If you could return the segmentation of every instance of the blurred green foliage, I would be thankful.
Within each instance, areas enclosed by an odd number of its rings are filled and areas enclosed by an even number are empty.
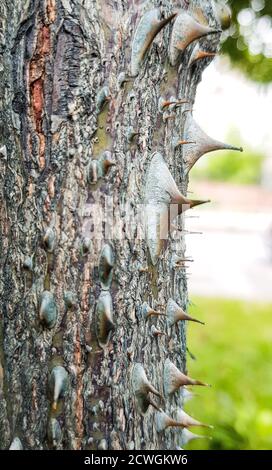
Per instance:
[[[239,450],[243,449],[252,450],[272,449],[272,409],[271,405],[272,363],[272,336],[271,317],[272,305],[253,303],[231,300],[200,298],[194,298],[190,313],[207,322],[205,327],[195,324],[189,324],[188,341],[188,346],[191,352],[197,357],[195,361],[188,356],[188,368],[190,376],[212,384],[212,388],[193,387],[198,395],[185,405],[186,412],[203,422],[214,425],[214,430],[205,431],[200,428],[191,429],[199,434],[212,436],[212,440],[200,439],[191,442],[185,448],[192,449],[227,449]],[[206,312],[201,315],[201,311]]]
[[[201,180],[205,179],[228,182],[239,184],[259,184],[261,181],[262,167],[264,156],[262,154],[245,147],[243,153],[232,151],[221,151],[209,153],[198,161],[191,171],[191,178]],[[238,132],[233,130],[227,134],[226,141],[238,146],[240,145],[241,139]]]
[[[232,26],[226,33],[226,39],[223,44],[222,50],[229,56],[233,64],[237,66],[251,78],[255,81],[263,83],[267,83],[272,81],[272,43],[271,39],[272,31],[272,0],[220,0],[228,4],[232,10]]]

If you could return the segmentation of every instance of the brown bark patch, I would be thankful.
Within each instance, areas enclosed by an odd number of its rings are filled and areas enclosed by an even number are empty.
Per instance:
[[[36,50],[32,59],[30,62],[29,71],[30,96],[31,106],[31,113],[34,123],[35,130],[38,134],[40,142],[39,153],[40,168],[44,168],[45,164],[45,136],[42,127],[42,122],[44,111],[44,91],[45,69],[46,59],[50,52],[50,31],[49,26],[42,25],[38,34]]]
[[[50,23],[54,23],[56,18],[56,4],[55,0],[48,0],[46,9],[47,11],[47,16]]]
[[[43,79],[39,79],[35,81],[31,87],[32,108],[37,132],[41,133],[41,123],[44,104],[43,85]]]

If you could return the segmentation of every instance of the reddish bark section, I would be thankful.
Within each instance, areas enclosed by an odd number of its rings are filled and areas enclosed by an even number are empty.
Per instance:
[[[47,7],[47,14],[49,22],[51,23],[55,22],[56,16],[56,4],[55,0],[48,0]]]
[[[45,73],[46,59],[50,52],[50,31],[49,26],[42,25],[38,33],[36,49],[29,66],[29,79],[30,91],[31,111],[31,115],[34,122],[34,127],[39,137],[40,142],[39,157],[40,167],[44,169],[45,163],[45,137],[42,126],[42,122],[44,111],[44,87]]]

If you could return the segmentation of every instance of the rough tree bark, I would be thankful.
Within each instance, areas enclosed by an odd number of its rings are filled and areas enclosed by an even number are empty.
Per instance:
[[[174,19],[164,27],[154,40],[141,66],[139,74],[128,83],[123,79],[130,76],[131,46],[137,24],[146,11],[157,6],[165,17],[183,8],[200,20],[218,28],[213,0],[152,1],[121,0],[0,0],[1,73],[0,88],[1,105],[0,116],[1,249],[0,412],[0,448],[8,448],[15,437],[19,438],[24,449],[100,449],[172,449],[183,442],[179,428],[159,433],[155,425],[156,410],[150,406],[146,418],[137,409],[131,386],[131,373],[134,362],[142,364],[151,383],[163,395],[163,364],[169,357],[180,370],[186,371],[186,328],[183,321],[169,329],[164,317],[142,318],[142,306],[145,301],[154,309],[164,309],[170,296],[185,309],[188,303],[185,269],[173,269],[173,255],[183,256],[185,247],[182,233],[169,244],[156,266],[152,265],[145,240],[128,238],[108,240],[97,237],[95,222],[88,210],[94,202],[103,205],[107,196],[112,197],[114,208],[127,201],[134,208],[143,202],[147,170],[154,150],[161,152],[181,192],[186,195],[188,180],[182,162],[183,146],[174,149],[174,139],[183,137],[184,110],[192,106],[202,71],[211,59],[202,60],[190,68],[186,68],[192,49],[190,45],[176,67],[169,66],[168,47]],[[98,266],[101,250],[107,241],[111,244],[115,258],[113,280],[109,290],[113,303],[113,321],[115,328],[106,347],[99,347],[96,332],[96,305],[102,289]],[[50,372],[57,365],[62,365],[69,374],[66,395],[53,407],[49,387]],[[166,119],[158,108],[159,98],[172,96],[191,100],[174,110],[175,118]],[[48,308],[53,316],[56,302],[57,318],[51,329],[41,322],[41,296],[45,290],[54,295]],[[164,400],[154,397],[154,401],[172,417],[182,404],[182,395],[177,394]],[[89,163],[99,159],[105,150],[110,151],[114,164],[96,184],[92,184],[102,167]],[[217,50],[220,34],[201,39],[204,48]],[[168,334],[154,337],[152,325]],[[109,94],[103,109],[99,109],[107,90]],[[58,434],[53,444],[51,427]],[[141,133],[133,138],[132,131]]]

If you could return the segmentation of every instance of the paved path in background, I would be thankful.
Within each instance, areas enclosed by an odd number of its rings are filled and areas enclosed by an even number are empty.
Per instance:
[[[231,187],[227,187],[225,192],[220,185],[221,198],[218,194],[218,184],[215,188],[216,196],[211,200],[217,200],[216,204],[209,209],[200,209],[191,214],[200,216],[196,218],[187,218],[186,223],[186,230],[202,231],[204,235],[186,235],[187,252],[194,260],[189,269],[190,275],[188,280],[189,292],[195,294],[205,296],[215,296],[262,301],[272,301],[272,204],[259,206],[260,195],[254,187],[255,199],[249,190],[242,190],[242,197],[239,201],[238,188],[236,198]],[[226,194],[231,192],[232,200],[236,202],[235,211],[231,210],[229,202],[226,198]],[[250,205],[248,198],[244,199],[244,191],[251,198]],[[198,187],[198,196],[205,194],[202,187],[201,193]],[[210,184],[206,186],[213,194]],[[253,206],[254,212],[249,211]]]

